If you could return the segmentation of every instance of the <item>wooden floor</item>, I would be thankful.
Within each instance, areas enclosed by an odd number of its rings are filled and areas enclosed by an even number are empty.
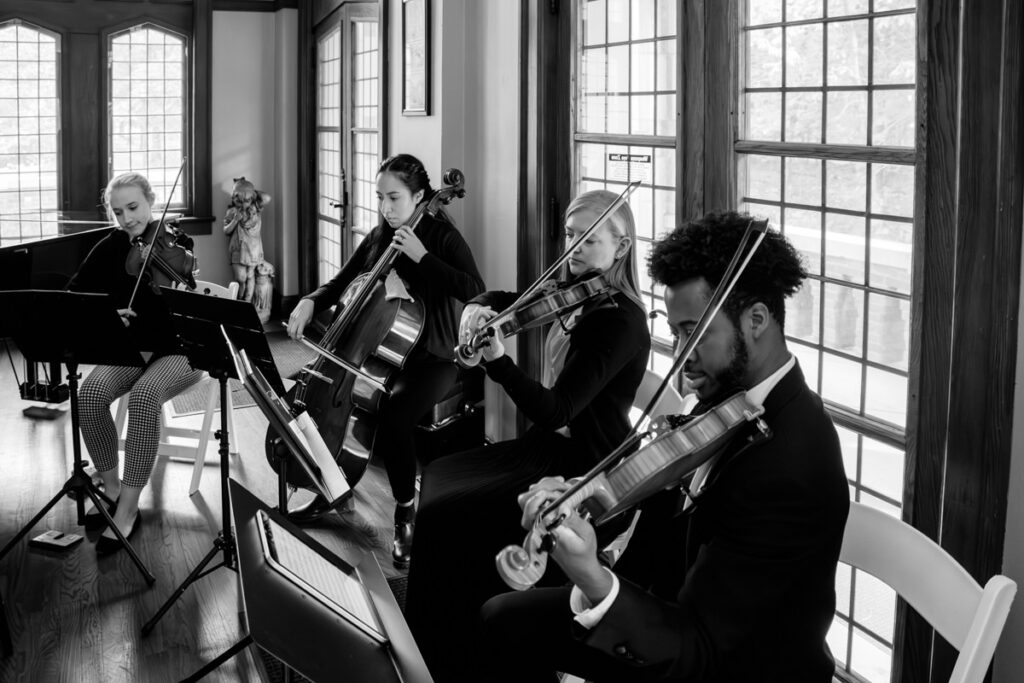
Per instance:
[[[143,524],[132,543],[158,581],[150,588],[125,552],[98,559],[94,550],[95,532],[71,550],[58,554],[27,547],[26,539],[50,529],[86,534],[75,522],[75,503],[63,497],[44,519],[0,563],[0,592],[6,602],[15,653],[0,660],[0,682],[29,681],[178,681],[197,670],[243,637],[236,573],[221,567],[193,584],[145,638],[139,630],[210,549],[221,524],[221,509],[218,456],[211,446],[200,490],[193,498],[187,495],[192,465],[160,459],[142,499]],[[71,469],[70,414],[51,421],[27,418],[21,412],[31,404],[19,399],[11,364],[3,357],[0,373],[0,546],[4,545],[59,491]],[[390,560],[393,505],[382,470],[372,466],[355,490],[355,510],[310,532],[328,547],[354,542],[372,548],[386,576],[398,576]],[[240,455],[231,459],[230,474],[267,503],[276,503],[276,479],[262,455],[266,421],[255,407],[234,411]],[[204,681],[256,681],[260,674],[248,650],[227,662]],[[199,415],[174,419],[183,426],[198,426]],[[293,499],[293,505],[310,494],[298,492]],[[20,377],[23,365],[16,356],[14,363]]]

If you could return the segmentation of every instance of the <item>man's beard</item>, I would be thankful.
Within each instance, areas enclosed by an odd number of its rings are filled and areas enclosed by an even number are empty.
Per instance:
[[[738,327],[734,332],[732,351],[732,358],[728,366],[714,377],[719,389],[716,393],[716,400],[723,400],[731,395],[748,388],[744,384],[749,358],[748,347]]]

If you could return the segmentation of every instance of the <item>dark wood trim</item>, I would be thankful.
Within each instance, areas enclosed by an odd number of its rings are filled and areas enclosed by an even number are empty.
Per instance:
[[[275,12],[284,9],[298,9],[299,5],[299,0],[213,0],[212,7],[212,11],[260,12]]]
[[[954,147],[959,88],[958,23],[959,3],[954,0],[929,0],[918,5],[918,62],[917,103],[918,125],[916,147],[921,152],[915,182],[914,260],[913,292],[928,292],[928,296],[914,296],[911,303],[911,337],[909,365],[907,431],[903,518],[934,541],[939,538],[943,477],[948,426],[949,377],[951,360],[948,338],[953,321],[953,282],[956,209],[956,168]],[[893,679],[916,683],[928,682],[933,632],[925,620],[899,602],[894,638]]]
[[[380,122],[379,123],[379,160],[382,161],[390,155],[389,125],[390,105],[390,69],[389,32],[391,15],[390,10],[390,2],[386,0],[378,1],[379,23],[378,43],[379,47],[379,84],[378,97]]]
[[[949,430],[941,523],[941,544],[980,582],[1001,571],[1011,450],[1020,278],[1022,162],[1021,135],[1021,67],[1019,37],[1022,29],[1020,3],[1013,0],[972,5],[971,11],[961,13],[960,117],[957,123],[959,140],[956,231]],[[956,654],[936,638],[930,680],[948,679]]]
[[[212,0],[194,0],[193,5],[192,57],[191,61],[192,71],[190,96],[192,107],[191,144],[192,214],[198,216],[212,216],[212,39]],[[206,223],[206,232],[200,234],[212,234],[212,223]]]
[[[736,205],[736,164],[733,146],[738,137],[736,109],[738,82],[738,2],[708,2],[707,6],[705,44],[705,84],[716,84],[704,90],[707,115],[704,122],[703,150],[704,176],[704,211],[733,209]]]
[[[916,149],[908,148],[873,146],[873,147],[803,143],[744,141],[735,141],[734,148],[737,153],[783,156],[792,155],[813,158],[912,165],[918,160]]]
[[[316,42],[314,31],[312,3],[303,2],[299,5],[298,28],[298,86],[297,101],[299,126],[297,140],[299,150],[306,151],[299,154],[298,173],[299,196],[298,271],[299,292],[306,293],[314,290],[316,279],[316,208],[317,204],[315,167],[316,161]]]
[[[705,168],[704,132],[706,115],[705,47],[706,43],[705,0],[688,0],[680,4],[677,19],[677,28],[680,48],[678,56],[677,77],[680,120],[677,126],[678,139],[677,144],[677,196],[676,201],[677,225],[688,219],[702,216],[705,212],[704,174]]]
[[[561,251],[562,216],[570,198],[571,171],[573,160],[570,120],[575,108],[571,95],[571,59],[566,59],[565,47],[574,41],[574,9],[566,7],[575,3],[553,3],[546,0],[525,0],[522,4],[520,95],[520,137],[521,141],[519,190],[521,219],[517,239],[517,287],[521,290],[530,285]],[[543,358],[543,337],[537,330],[518,335],[517,362],[529,376],[539,377]],[[517,428],[521,434],[528,424],[521,412],[517,412]]]

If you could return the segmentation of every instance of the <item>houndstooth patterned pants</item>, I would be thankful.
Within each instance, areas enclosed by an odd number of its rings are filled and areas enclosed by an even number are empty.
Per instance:
[[[110,408],[114,400],[129,391],[128,422],[122,483],[127,486],[144,487],[148,482],[158,450],[160,437],[160,414],[162,404],[201,379],[203,373],[192,369],[186,357],[182,355],[170,355],[153,359],[147,367],[97,366],[82,383],[79,393],[80,422],[82,437],[98,471],[105,472],[118,468],[118,438]]]

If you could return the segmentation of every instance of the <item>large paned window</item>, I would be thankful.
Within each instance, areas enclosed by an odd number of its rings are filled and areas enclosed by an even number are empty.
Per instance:
[[[317,40],[317,102],[316,123],[317,167],[318,285],[327,282],[337,273],[343,263],[342,236],[342,224],[338,209],[341,202],[343,184],[340,149],[341,103],[341,25],[335,25]]]
[[[151,182],[159,204],[168,203],[181,217],[181,227],[193,234],[209,234],[212,220],[210,166],[208,59],[212,19],[211,3],[169,3],[162,0],[137,0],[112,7],[108,0],[32,0],[0,0],[0,17],[13,17],[0,23],[0,247],[109,225],[99,196],[110,177],[129,171],[143,173]],[[184,160],[185,166],[173,198],[170,189]]]
[[[740,208],[769,219],[800,251],[811,277],[787,306],[787,338],[811,386],[824,398],[837,419],[852,497],[900,518],[903,501],[910,337],[915,156],[915,8],[913,0],[842,2],[749,0],[741,32],[742,55],[739,141],[736,146]],[[841,565],[837,582],[837,618],[829,635],[829,645],[844,669],[872,682],[890,681],[896,600],[893,592],[866,573]]]
[[[110,177],[131,171],[142,173],[149,179],[160,202],[180,208],[188,205],[188,177],[183,177],[172,199],[170,192],[187,146],[187,118],[186,41],[184,37],[148,24],[142,24],[112,35],[109,40],[108,63],[109,80],[108,157]]]
[[[901,517],[904,497],[910,366],[916,163],[916,8],[914,0],[735,0],[735,4],[685,5],[696,15],[680,20],[683,4],[657,0],[578,0],[572,20],[573,97],[569,119],[573,160],[572,193],[600,187],[620,191],[629,180],[642,181],[630,201],[638,226],[637,256],[645,300],[651,310],[663,308],[661,294],[645,276],[650,242],[677,225],[679,207],[736,208],[770,220],[801,252],[810,277],[787,307],[787,338],[810,384],[823,397],[838,426],[852,498]],[[891,680],[896,604],[893,592],[868,575],[841,565],[837,577],[837,616],[827,639],[841,671],[875,683]],[[652,321],[652,368],[664,373],[671,357],[671,338],[661,316]],[[733,53],[724,58],[718,42],[688,53],[687,38],[712,41],[727,15]],[[730,121],[729,147],[693,137],[684,141],[682,131],[722,129],[716,118]],[[679,158],[684,148],[703,149],[703,163],[690,168]],[[712,62],[721,58],[738,67],[731,79],[728,65],[687,64],[687,53]],[[700,195],[723,178],[727,189],[712,196]],[[726,101],[730,111],[701,107]],[[709,22],[692,29],[690,19]],[[686,92],[689,82],[704,91]]]
[[[315,255],[317,286],[334,277],[362,240],[378,223],[375,177],[380,158],[380,28],[374,4],[345,5],[332,12],[316,29],[316,108],[315,112],[316,178],[316,244]]]
[[[0,22],[0,246],[6,246],[57,234],[55,219],[59,208],[59,153],[60,139],[58,90],[59,82],[60,38],[45,30],[19,21]]]
[[[637,225],[638,242],[634,250],[641,279],[641,291],[649,310],[664,309],[662,299],[646,275],[646,260],[652,241],[675,225],[676,147],[677,18],[675,1],[644,2],[624,0],[594,0],[579,3],[577,28],[575,32],[577,85],[573,137],[575,191],[581,192],[604,188],[619,193],[632,180],[642,181],[629,200]],[[664,374],[671,363],[671,334],[661,315],[651,322],[654,349],[650,366]]]

